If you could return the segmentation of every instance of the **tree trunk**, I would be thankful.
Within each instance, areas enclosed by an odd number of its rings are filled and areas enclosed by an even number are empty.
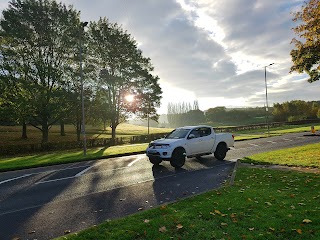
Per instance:
[[[77,140],[79,143],[81,139],[80,140],[81,136],[81,121],[77,121],[76,126]]]
[[[113,125],[111,128],[112,128],[112,139],[115,139],[116,135],[116,126]]]
[[[112,121],[111,127],[112,131],[112,142],[111,140],[112,145],[115,145],[116,134],[116,130],[117,124],[116,125],[115,121]]]
[[[65,136],[66,135],[65,132],[65,125],[63,120],[61,120],[60,123],[60,134],[61,136]]]
[[[46,143],[48,142],[48,138],[49,130],[48,122],[45,118],[42,122],[42,143]]]
[[[22,128],[22,137],[20,138],[25,139],[29,138],[27,136],[27,125],[25,121],[23,119]]]

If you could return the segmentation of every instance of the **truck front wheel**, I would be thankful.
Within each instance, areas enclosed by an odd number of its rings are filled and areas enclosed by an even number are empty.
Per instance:
[[[157,158],[149,158],[149,161],[154,165],[158,165],[163,161],[161,159]]]
[[[177,168],[181,168],[184,164],[185,163],[186,153],[184,149],[182,148],[177,148],[177,150],[176,148],[172,154],[172,157],[170,161],[170,163],[173,167]]]
[[[220,143],[219,145],[218,143],[218,145],[215,152],[214,153],[215,158],[219,160],[223,160],[225,157],[227,152],[227,148],[225,144]]]

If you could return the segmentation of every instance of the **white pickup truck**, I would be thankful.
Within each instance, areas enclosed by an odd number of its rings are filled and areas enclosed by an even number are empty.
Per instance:
[[[214,156],[219,160],[223,160],[225,157],[228,150],[234,146],[234,136],[229,133],[215,133],[212,127],[202,125],[204,126],[187,126],[178,128],[174,130],[164,138],[156,140],[151,142],[146,150],[146,153],[151,163],[157,165],[164,161],[169,161],[173,167],[179,168],[184,165],[186,157],[194,157],[199,158],[204,155],[208,155],[214,153]]]

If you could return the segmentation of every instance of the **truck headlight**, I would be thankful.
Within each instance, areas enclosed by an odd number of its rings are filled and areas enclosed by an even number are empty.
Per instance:
[[[170,145],[168,144],[164,144],[166,145],[161,145],[162,150],[163,149],[166,149],[170,147]]]

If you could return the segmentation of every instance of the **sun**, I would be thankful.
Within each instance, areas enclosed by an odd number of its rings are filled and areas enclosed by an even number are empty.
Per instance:
[[[133,102],[134,100],[134,95],[128,94],[130,95],[127,95],[125,96],[125,100],[128,102]]]

